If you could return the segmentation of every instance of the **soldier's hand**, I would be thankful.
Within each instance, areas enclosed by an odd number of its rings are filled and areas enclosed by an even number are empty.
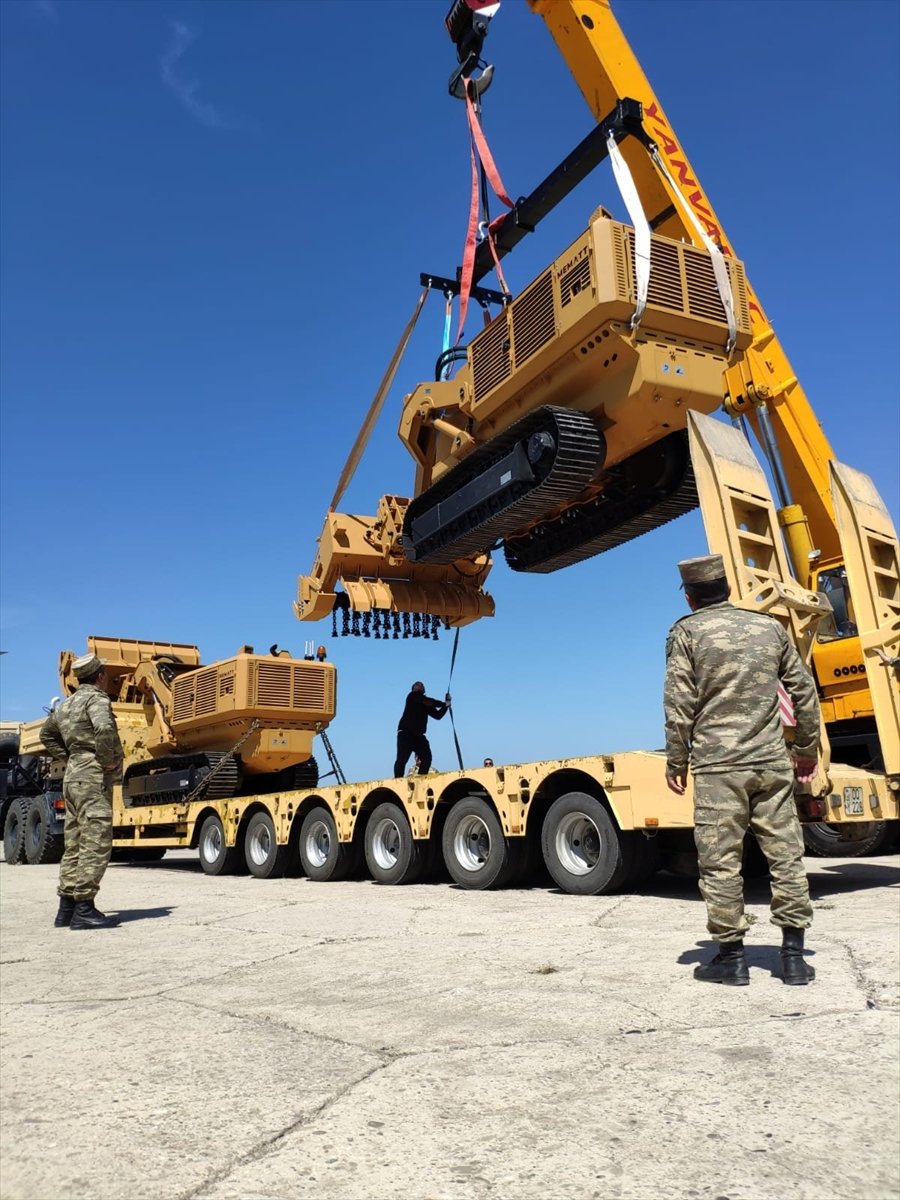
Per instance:
[[[793,765],[796,780],[800,783],[810,783],[816,778],[818,765],[816,758],[794,758]]]
[[[688,772],[686,768],[676,769],[666,768],[666,779],[669,789],[678,795],[683,795],[686,789]]]

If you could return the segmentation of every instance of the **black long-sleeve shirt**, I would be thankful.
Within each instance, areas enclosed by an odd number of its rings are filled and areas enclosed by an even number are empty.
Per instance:
[[[423,692],[411,691],[406,699],[404,710],[399,722],[398,730],[417,735],[425,735],[427,724],[429,716],[439,721],[444,716],[448,708],[447,704],[427,696]]]

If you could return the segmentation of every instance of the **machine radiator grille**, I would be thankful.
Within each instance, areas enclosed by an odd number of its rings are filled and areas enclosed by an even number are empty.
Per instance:
[[[653,237],[651,241],[651,267],[648,291],[648,304],[704,320],[726,324],[725,310],[718,289],[711,259],[706,251],[684,243],[674,243]],[[748,296],[745,275],[732,259],[726,258],[734,302],[737,329],[749,331],[751,327]],[[630,283],[621,293],[633,299],[636,294],[634,275],[634,232],[626,228],[625,252]],[[617,276],[621,276],[618,253],[616,257]]]
[[[195,679],[195,688],[196,694],[194,714],[199,716],[216,712],[217,675],[217,670],[214,666],[198,673]]]
[[[211,667],[196,672],[192,672],[175,680],[173,691],[173,718],[176,722],[216,712],[217,696],[217,668]]]
[[[574,297],[591,288],[592,284],[592,268],[590,255],[586,255],[581,261],[560,276],[560,307],[566,307]]]
[[[473,340],[470,347],[474,399],[479,400],[509,376],[511,368],[509,334],[505,312],[495,319],[493,323]]]
[[[512,333],[516,368],[523,364],[555,335],[556,325],[553,303],[553,285],[552,274],[549,269],[511,305]]]
[[[291,705],[291,663],[271,662],[257,663],[256,702],[258,706],[287,709]]]
[[[325,686],[333,682],[333,673],[319,670],[311,670],[302,666],[296,666],[294,669],[292,699],[294,709],[308,709],[316,711],[330,710],[329,698],[326,693],[334,689]]]
[[[654,305],[676,311],[684,311],[684,287],[679,250],[679,246],[668,243],[662,243],[651,240],[651,265],[648,290],[648,303]],[[630,237],[632,256],[634,251],[633,235]]]

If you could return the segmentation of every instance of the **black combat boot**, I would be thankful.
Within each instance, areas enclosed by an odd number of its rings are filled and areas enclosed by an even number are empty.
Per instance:
[[[75,905],[74,913],[70,923],[70,928],[74,930],[79,929],[89,929],[114,927],[119,925],[118,918],[106,916],[95,907],[92,900],[78,901]]]
[[[54,922],[54,927],[65,927],[70,925],[73,917],[76,902],[72,896],[64,895],[59,895],[59,907]]]
[[[743,940],[719,944],[719,953],[707,964],[696,967],[694,971],[694,978],[699,980],[720,983],[733,986],[744,986],[750,984],[749,973],[744,953]]]
[[[784,984],[795,986],[805,985],[815,979],[815,970],[811,965],[807,964],[803,956],[804,946],[804,928],[783,927],[783,942],[781,950],[782,976]]]

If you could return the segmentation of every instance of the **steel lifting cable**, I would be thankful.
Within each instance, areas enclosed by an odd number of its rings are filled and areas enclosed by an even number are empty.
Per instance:
[[[340,476],[330,507],[330,512],[335,510],[354,474],[382,409],[387,395],[392,385],[408,343],[428,294],[429,288],[425,287],[420,296],[391,359],[380,385],[375,395]]]
[[[456,752],[460,771],[464,770],[463,760],[454,720],[452,702],[449,704],[449,711],[451,719],[451,724]],[[446,695],[450,695],[450,686],[452,679],[457,653],[460,631],[460,627],[457,626],[454,639]]]

